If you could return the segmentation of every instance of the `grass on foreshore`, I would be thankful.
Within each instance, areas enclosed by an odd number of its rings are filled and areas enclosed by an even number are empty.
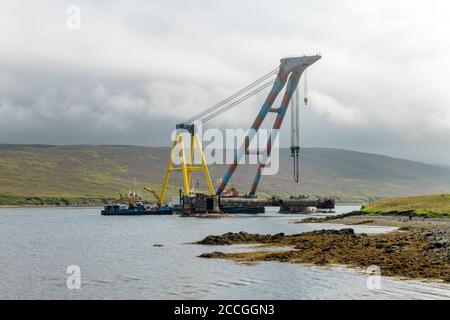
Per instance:
[[[438,195],[432,195],[412,196],[404,197],[388,198],[371,202],[363,206],[361,210],[363,212],[373,214],[410,214],[428,217],[450,217],[450,194],[442,194]]]

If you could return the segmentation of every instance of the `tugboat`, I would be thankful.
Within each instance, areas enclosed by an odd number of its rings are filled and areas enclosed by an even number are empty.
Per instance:
[[[101,215],[120,215],[124,216],[131,215],[172,215],[174,210],[166,205],[162,206],[148,206],[143,204],[142,199],[142,195],[135,192],[129,192],[126,197],[121,196],[115,201],[120,203],[106,205],[102,211],[101,210]]]
[[[142,205],[133,206],[129,204],[113,204],[109,205],[106,205],[102,211],[101,210],[101,215],[146,215],[149,213],[144,209],[146,208]]]

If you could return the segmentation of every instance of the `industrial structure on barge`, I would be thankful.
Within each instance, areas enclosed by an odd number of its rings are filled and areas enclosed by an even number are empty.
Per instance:
[[[184,122],[176,125],[176,132],[163,181],[161,193],[158,195],[152,190],[146,187],[145,190],[151,192],[157,201],[158,208],[164,204],[170,176],[175,172],[181,172],[183,185],[179,195],[180,201],[179,206],[174,210],[186,215],[194,215],[206,213],[262,213],[265,206],[280,206],[280,212],[289,213],[307,212],[309,210],[329,210],[334,208],[334,200],[326,198],[314,199],[304,196],[292,196],[287,199],[276,197],[268,199],[260,199],[256,197],[257,188],[267,164],[271,159],[273,143],[277,138],[289,106],[291,105],[291,156],[293,160],[294,182],[299,182],[300,141],[299,136],[299,93],[297,89],[302,76],[311,65],[321,59],[320,55],[284,58],[280,60],[280,66],[266,74],[254,82],[225,99]],[[203,124],[235,107],[270,86],[271,90],[262,105],[251,127],[247,132],[242,146],[234,154],[234,158],[216,190],[213,185],[199,135],[195,126],[199,122]],[[238,196],[237,192],[229,192],[226,188],[243,157],[252,154],[259,155],[259,164],[248,194],[244,196]],[[200,193],[191,189],[192,174],[196,172],[203,173],[208,191],[207,193]],[[252,142],[263,125],[269,132],[264,150],[251,150]],[[309,103],[306,94],[307,80],[304,76],[304,104]],[[276,106],[276,101],[284,87],[286,88],[282,96],[280,105]],[[189,137],[189,152],[186,152],[185,141],[186,132]],[[173,159],[176,154],[180,157],[180,164],[175,165]],[[194,158],[199,159],[199,163],[194,163]],[[198,155],[195,157],[195,149]]]
[[[299,182],[299,161],[300,153],[299,136],[298,85],[305,70],[320,59],[321,55],[281,58],[280,66],[234,94],[186,121],[176,126],[177,134],[172,149],[163,183],[160,198],[163,202],[170,174],[175,171],[180,171],[183,176],[183,192],[181,202],[187,211],[199,211],[200,206],[205,211],[223,211],[232,213],[247,212],[261,212],[263,207],[272,205],[281,207],[283,212],[298,212],[307,207],[315,207],[319,209],[334,207],[334,202],[329,199],[312,199],[297,197],[292,197],[288,199],[256,199],[256,192],[264,169],[272,153],[272,142],[276,139],[295,92],[297,96],[296,103],[291,108],[291,155],[293,159],[294,177],[295,182]],[[231,109],[270,86],[272,86],[270,91],[245,138],[244,143],[235,153],[234,160],[222,179],[218,189],[214,190],[210,175],[195,126],[196,120],[205,123]],[[225,189],[242,158],[252,153],[264,154],[260,162],[248,196],[242,197],[234,197],[223,196]],[[210,194],[206,197],[192,196],[190,190],[191,173],[199,171],[203,172]],[[265,150],[250,150],[250,144],[265,121],[268,128],[272,123],[272,128],[269,134]],[[183,135],[187,131],[190,137],[189,161],[186,160]],[[172,155],[180,149],[181,166],[173,168]],[[285,86],[286,88],[279,107],[274,105],[277,97]],[[200,164],[194,164],[194,143],[199,154]],[[203,207],[197,204],[193,207],[193,203],[204,203]],[[307,104],[307,98],[306,93],[303,101]],[[305,77],[305,94],[307,83]],[[275,75],[275,79],[270,79]]]

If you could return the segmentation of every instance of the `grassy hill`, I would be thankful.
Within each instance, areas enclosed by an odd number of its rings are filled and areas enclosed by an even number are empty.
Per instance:
[[[401,197],[391,198],[374,201],[367,205],[361,210],[366,213],[383,214],[411,214],[411,213],[424,216],[450,216],[450,194],[442,194],[440,195],[419,196]]]
[[[17,202],[24,196],[28,197],[38,204],[44,199],[65,203],[75,198],[99,201],[106,197],[115,197],[133,187],[133,180],[140,191],[145,184],[159,191],[170,148],[160,147],[116,146],[56,146],[34,145],[0,145],[0,204],[23,204],[27,201]],[[301,181],[298,185],[292,181],[292,164],[289,151],[285,149],[281,150],[280,171],[276,176],[264,176],[261,181],[259,195],[275,194],[279,195],[302,194],[335,196],[338,200],[348,202],[362,202],[383,197],[416,194],[448,193],[450,189],[450,167],[432,165],[371,154],[336,149],[316,148],[306,148],[302,150],[301,169]],[[232,184],[244,193],[248,192],[256,170],[256,166],[240,166],[233,177]],[[214,182],[221,178],[227,165],[211,165],[210,170]],[[170,194],[176,194],[181,182],[178,177],[170,181]]]

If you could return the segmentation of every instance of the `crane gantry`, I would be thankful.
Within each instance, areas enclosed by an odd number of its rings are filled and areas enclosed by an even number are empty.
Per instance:
[[[275,115],[268,120],[273,120],[272,128],[267,141],[265,155],[258,165],[257,171],[250,190],[250,196],[255,196],[264,169],[272,151],[273,141],[277,137],[287,111],[300,79],[305,70],[320,59],[321,55],[291,57],[281,59],[279,67],[271,71],[249,85],[190,119],[176,126],[178,133],[173,145],[159,200],[163,203],[170,173],[174,171],[183,171],[184,194],[188,197],[190,190],[190,176],[193,171],[200,171],[204,173],[210,194],[221,196],[244,155],[249,154],[249,146],[269,113]],[[195,132],[194,122],[199,121],[205,123],[231,109],[270,86],[271,89],[245,138],[243,145],[235,154],[234,158],[216,191],[214,192],[207,166],[198,137]],[[299,135],[298,130],[298,110],[292,110],[291,154],[294,158],[294,179],[298,182]],[[190,142],[191,146],[189,157],[191,162],[186,161],[181,131],[188,131],[191,136]],[[181,148],[181,167],[173,167],[172,156],[177,148]],[[197,144],[197,149],[200,155],[201,165],[194,165],[192,161],[194,149],[194,144]],[[285,86],[286,88],[279,107],[274,107],[274,102]],[[307,98],[305,93],[304,101],[307,105]],[[306,91],[306,80],[304,90]]]

